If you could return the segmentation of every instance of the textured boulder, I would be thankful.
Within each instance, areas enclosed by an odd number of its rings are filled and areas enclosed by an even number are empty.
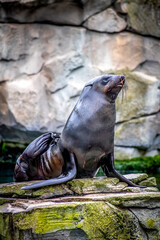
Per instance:
[[[121,0],[123,1],[119,1],[121,5],[121,10],[123,13],[127,13],[128,19],[128,27],[142,34],[146,35],[150,35],[158,37],[160,37],[160,28],[159,13],[159,9],[160,5],[159,1],[147,1],[147,2],[139,0],[134,1],[130,0]]]
[[[66,239],[70,240],[77,239],[83,240],[98,239],[102,240],[107,239],[127,239],[152,240],[153,235],[157,240],[160,233],[159,217],[160,205],[160,192],[149,192],[154,190],[148,187],[148,192],[141,191],[136,193],[122,192],[120,188],[116,193],[107,192],[103,191],[109,189],[114,192],[119,181],[113,178],[102,178],[100,179],[76,179],[69,182],[65,185],[45,187],[39,190],[32,190],[26,191],[19,189],[25,183],[17,184],[0,185],[0,238],[9,240],[14,239],[18,240],[33,239],[53,239],[62,240]],[[141,174],[137,175],[128,175],[127,177],[136,182],[147,179],[147,174]],[[78,189],[82,189],[79,193]]]
[[[88,28],[88,29],[95,30],[101,32],[119,32],[125,29],[127,25],[127,24],[123,18],[119,17],[115,11],[111,8],[109,8],[105,10],[92,16],[85,22],[84,26]]]
[[[142,149],[147,149],[151,148],[154,143],[154,140],[159,132],[159,126],[160,114],[156,114],[158,115],[149,116],[145,118],[143,117],[137,119],[131,120],[122,124],[117,125],[116,133],[115,144],[121,146],[135,147],[139,147]]]
[[[82,23],[83,19],[83,10],[82,5],[77,2],[79,1],[63,1],[65,0],[58,1],[54,0],[48,1],[39,1],[35,0],[31,1],[30,0],[24,1],[10,1],[6,0],[8,1],[0,1],[1,3],[0,14],[0,18],[1,22],[19,22],[21,23],[46,22],[57,24],[67,24],[78,25]]]
[[[126,68],[133,70],[146,61],[152,61],[160,63],[160,50],[159,41],[156,39],[152,39],[144,37],[131,33],[126,32],[122,32],[118,34],[113,34],[113,35],[105,33],[100,34],[96,32],[87,32],[87,37],[85,45],[85,51],[89,60],[92,64],[92,66],[99,68],[103,72],[110,70],[122,70]]]
[[[97,0],[82,0],[82,1],[84,4],[84,20],[85,20],[89,17],[97,13],[102,11],[111,5],[114,1],[112,0],[104,1],[106,0],[99,0],[97,3]]]
[[[118,98],[117,103],[117,120],[115,138],[115,145],[116,143],[115,154],[116,158],[121,159],[127,159],[133,157],[137,157],[141,155],[138,148],[149,150],[160,148],[160,143],[157,138],[159,134],[159,130],[160,114],[159,115],[160,107],[159,101],[160,97],[159,84],[159,80],[155,78],[149,77],[145,74],[138,72],[131,73],[126,71],[127,85],[127,90],[123,92],[124,96]],[[124,150],[124,146],[130,147],[125,149]]]
[[[130,187],[125,183],[120,181],[116,178],[97,177],[92,179],[91,178],[87,179],[75,179],[64,184],[52,186],[48,186],[43,188],[31,190],[26,191],[21,189],[21,187],[28,185],[35,182],[35,181],[30,182],[14,183],[0,184],[0,196],[11,198],[22,198],[45,199],[71,195],[70,196],[80,195],[79,196],[88,194],[107,193],[131,192],[157,192],[158,190],[156,186],[156,179],[153,177],[149,179],[147,174],[129,174],[124,176],[138,185],[145,181],[145,186],[149,186],[145,188],[134,187]]]

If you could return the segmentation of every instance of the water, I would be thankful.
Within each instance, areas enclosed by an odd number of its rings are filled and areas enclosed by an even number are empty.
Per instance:
[[[10,163],[0,163],[0,183],[4,183],[13,182],[13,174],[15,165]],[[156,177],[158,187],[160,190],[160,173],[155,174],[149,173],[150,174],[146,173],[150,176],[148,177]],[[122,174],[139,173],[141,172],[135,171],[124,171],[120,173]],[[98,176],[104,176],[104,174],[101,169],[98,173]]]
[[[4,183],[13,182],[13,174],[15,165],[14,164],[6,163],[0,163],[0,183]]]

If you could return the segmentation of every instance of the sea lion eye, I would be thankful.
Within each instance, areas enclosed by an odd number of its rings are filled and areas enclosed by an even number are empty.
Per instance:
[[[103,79],[101,82],[102,85],[106,85],[109,81],[109,79]]]

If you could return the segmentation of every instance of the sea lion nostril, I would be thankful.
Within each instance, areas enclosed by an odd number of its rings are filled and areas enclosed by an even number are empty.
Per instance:
[[[121,75],[121,80],[125,80],[125,79],[124,75]]]

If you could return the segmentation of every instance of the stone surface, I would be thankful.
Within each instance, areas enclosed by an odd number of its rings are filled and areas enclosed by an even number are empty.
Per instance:
[[[81,195],[103,193],[136,192],[158,192],[157,188],[149,188],[129,187],[125,182],[119,182],[117,178],[97,177],[96,178],[74,179],[64,184],[53,186],[48,186],[43,188],[31,190],[22,190],[21,187],[28,185],[36,181],[30,181],[19,183],[9,183],[0,185],[0,196],[11,198],[30,198],[43,199],[54,198],[62,196],[75,195]],[[147,174],[129,174],[124,176],[137,184],[140,184],[140,182],[145,181],[145,186],[152,186],[156,187],[156,181],[154,177],[150,179]]]
[[[35,200],[32,195],[25,195],[25,191],[20,190],[20,186],[24,185],[24,183],[16,184],[1,185],[0,192],[0,238],[3,240],[12,240],[13,238],[17,240],[34,239],[53,239],[62,240],[66,239],[71,240],[75,239],[86,240],[94,240],[98,239],[102,240],[107,239],[124,239],[128,240],[132,239],[139,240],[152,240],[153,232],[155,237],[159,237],[159,222],[160,200],[160,192],[118,193],[105,193],[99,192],[95,195],[95,189],[104,189],[104,182],[106,185],[112,184],[116,186],[118,182],[117,179],[108,178],[110,179],[101,179],[76,179],[66,184],[66,187],[70,186],[75,192],[75,189],[89,189],[90,194],[83,195],[82,191],[76,193],[76,195],[56,197],[53,198],[52,192],[60,191],[56,187],[42,188],[39,192],[40,199],[44,197],[44,189],[48,190],[48,194],[50,193],[49,199]],[[130,179],[144,179],[147,177],[144,173],[140,175],[129,175]],[[21,197],[17,198],[16,194],[18,187],[21,192]],[[4,189],[6,189],[8,193],[6,196]],[[36,190],[30,190],[30,192],[34,192]],[[15,196],[10,194],[15,192]],[[102,184],[100,187],[100,181],[101,180]],[[12,232],[8,230],[12,228]],[[59,187],[65,187],[61,185]]]
[[[124,10],[126,14],[127,12],[128,20],[128,26],[138,32],[142,34],[156,36],[156,37],[160,37],[160,20],[159,15],[160,11],[159,8],[160,4],[159,1],[149,1],[147,2],[139,0],[134,1],[128,0],[125,0],[121,1],[123,12]]]
[[[148,238],[149,239],[156,239],[156,233],[157,231],[159,237],[160,235],[160,208],[153,210],[155,209],[141,209],[137,210],[136,208],[132,208],[131,210],[136,217],[138,218],[140,223],[142,227],[148,229],[148,234],[147,232]]]
[[[79,25],[82,23],[83,19],[83,5],[78,2],[73,0],[69,1],[59,0],[61,1],[50,0],[52,1],[39,1],[33,0],[35,1],[1,1],[0,14],[0,21],[3,22],[12,22],[29,23],[33,23],[38,22],[36,23],[44,22],[57,24],[74,25]]]
[[[106,0],[99,0],[97,3],[97,0],[82,0],[82,1],[84,4],[84,20],[85,20],[89,17],[95,14],[96,13],[103,11],[105,9],[111,5],[114,1],[112,0],[104,1]]]
[[[23,209],[23,206],[17,207],[9,204],[1,208],[1,216],[0,220],[3,224],[0,232],[3,240],[7,236],[9,240],[11,239],[11,233],[6,231],[10,225],[9,223],[8,214],[11,213],[12,225],[14,229],[12,236],[17,236],[16,240],[27,239],[34,239],[34,237],[44,239],[46,239],[47,236],[53,239],[53,238],[58,232],[62,234],[55,239],[61,240],[61,235],[65,235],[67,234],[65,229],[68,229],[69,233],[69,239],[75,239],[75,231],[77,228],[77,239],[98,239],[102,240],[107,238],[110,239],[111,237],[115,239],[118,237],[120,239],[142,239],[141,229],[136,218],[133,213],[127,210],[123,210],[108,203],[100,202],[86,202],[82,203],[76,202],[72,203],[65,203],[61,204],[49,203],[46,202],[44,206],[39,207],[38,204],[31,209]],[[2,218],[4,218],[5,222],[2,222]]]
[[[125,177],[136,184],[137,184],[142,181],[147,179],[148,177],[149,176],[145,173],[137,173],[135,174],[130,174],[124,175]]]
[[[121,160],[135,158],[135,157],[139,157],[141,155],[138,149],[134,148],[126,147],[128,148],[124,147],[119,147],[115,146],[114,149],[114,155],[115,159]]]
[[[64,123],[73,107],[74,98],[69,99],[74,91],[77,95],[78,84],[75,86],[70,82],[70,88],[66,81],[67,75],[71,73],[74,68],[78,68],[83,65],[82,49],[85,30],[63,27],[62,28],[42,25],[35,25],[31,27],[28,25],[7,25],[1,24],[1,30],[2,32],[5,28],[8,33],[8,39],[14,44],[14,35],[16,32],[17,41],[15,38],[15,45],[8,48],[4,42],[1,46],[1,58],[9,62],[9,73],[7,69],[1,72],[0,80],[2,81],[2,93],[4,96],[4,100],[1,112],[2,117],[1,124],[6,123],[6,120],[10,122],[7,125],[13,126],[19,124],[29,130],[37,130],[44,131],[56,129]],[[65,48],[63,34],[67,36],[77,34],[77,40],[72,38],[70,40],[70,44],[67,40],[68,46],[66,50]],[[23,55],[24,60],[17,65],[19,57]],[[66,94],[60,91],[61,88],[66,88]],[[0,64],[3,68],[5,61],[1,60]],[[58,47],[59,43],[61,46],[61,51]],[[58,65],[58,71],[54,71]],[[20,43],[26,41],[25,45]],[[64,114],[64,108],[66,113],[66,117]],[[55,81],[58,77],[59,81]],[[24,112],[24,104],[26,109]],[[26,37],[24,41],[24,36]]]
[[[140,117],[145,115],[146,119],[149,115],[157,114],[160,110],[160,93],[159,88],[160,84],[159,79],[153,78],[151,76],[140,74],[140,72],[135,72],[133,73],[126,70],[127,71],[123,70],[117,73],[123,73],[126,77],[127,81],[126,85],[127,83],[126,90],[124,87],[124,90],[119,97],[116,102],[117,108],[116,120],[117,122],[121,122],[130,120],[134,118],[140,118]]]
[[[142,181],[141,183],[140,181],[140,185],[151,187],[155,187],[157,184],[156,185],[156,181],[155,177],[151,177],[147,179]]]
[[[130,68],[128,69],[133,70],[141,64],[146,61],[155,61],[159,63],[160,56],[159,49],[160,49],[159,42],[157,39],[146,38],[136,34],[130,33],[124,31],[118,34],[112,34],[114,35],[102,33],[101,34],[93,32],[89,32],[88,37],[86,40],[86,50],[87,56],[90,60],[93,66],[98,67],[102,72],[106,72],[110,70],[113,72],[116,70],[123,70],[126,68]]]
[[[115,11],[111,8],[109,8],[101,12],[90,17],[84,24],[84,26],[91,30],[95,30],[101,32],[111,32],[109,33],[119,32],[125,29],[127,25],[127,24],[123,18],[119,17]]]
[[[148,149],[153,147],[154,140],[158,132],[159,135],[159,131],[160,113],[156,115],[145,117],[143,117],[125,122],[122,124],[118,124],[116,128],[116,132],[115,143],[117,145],[131,147],[138,147],[142,149]]]

